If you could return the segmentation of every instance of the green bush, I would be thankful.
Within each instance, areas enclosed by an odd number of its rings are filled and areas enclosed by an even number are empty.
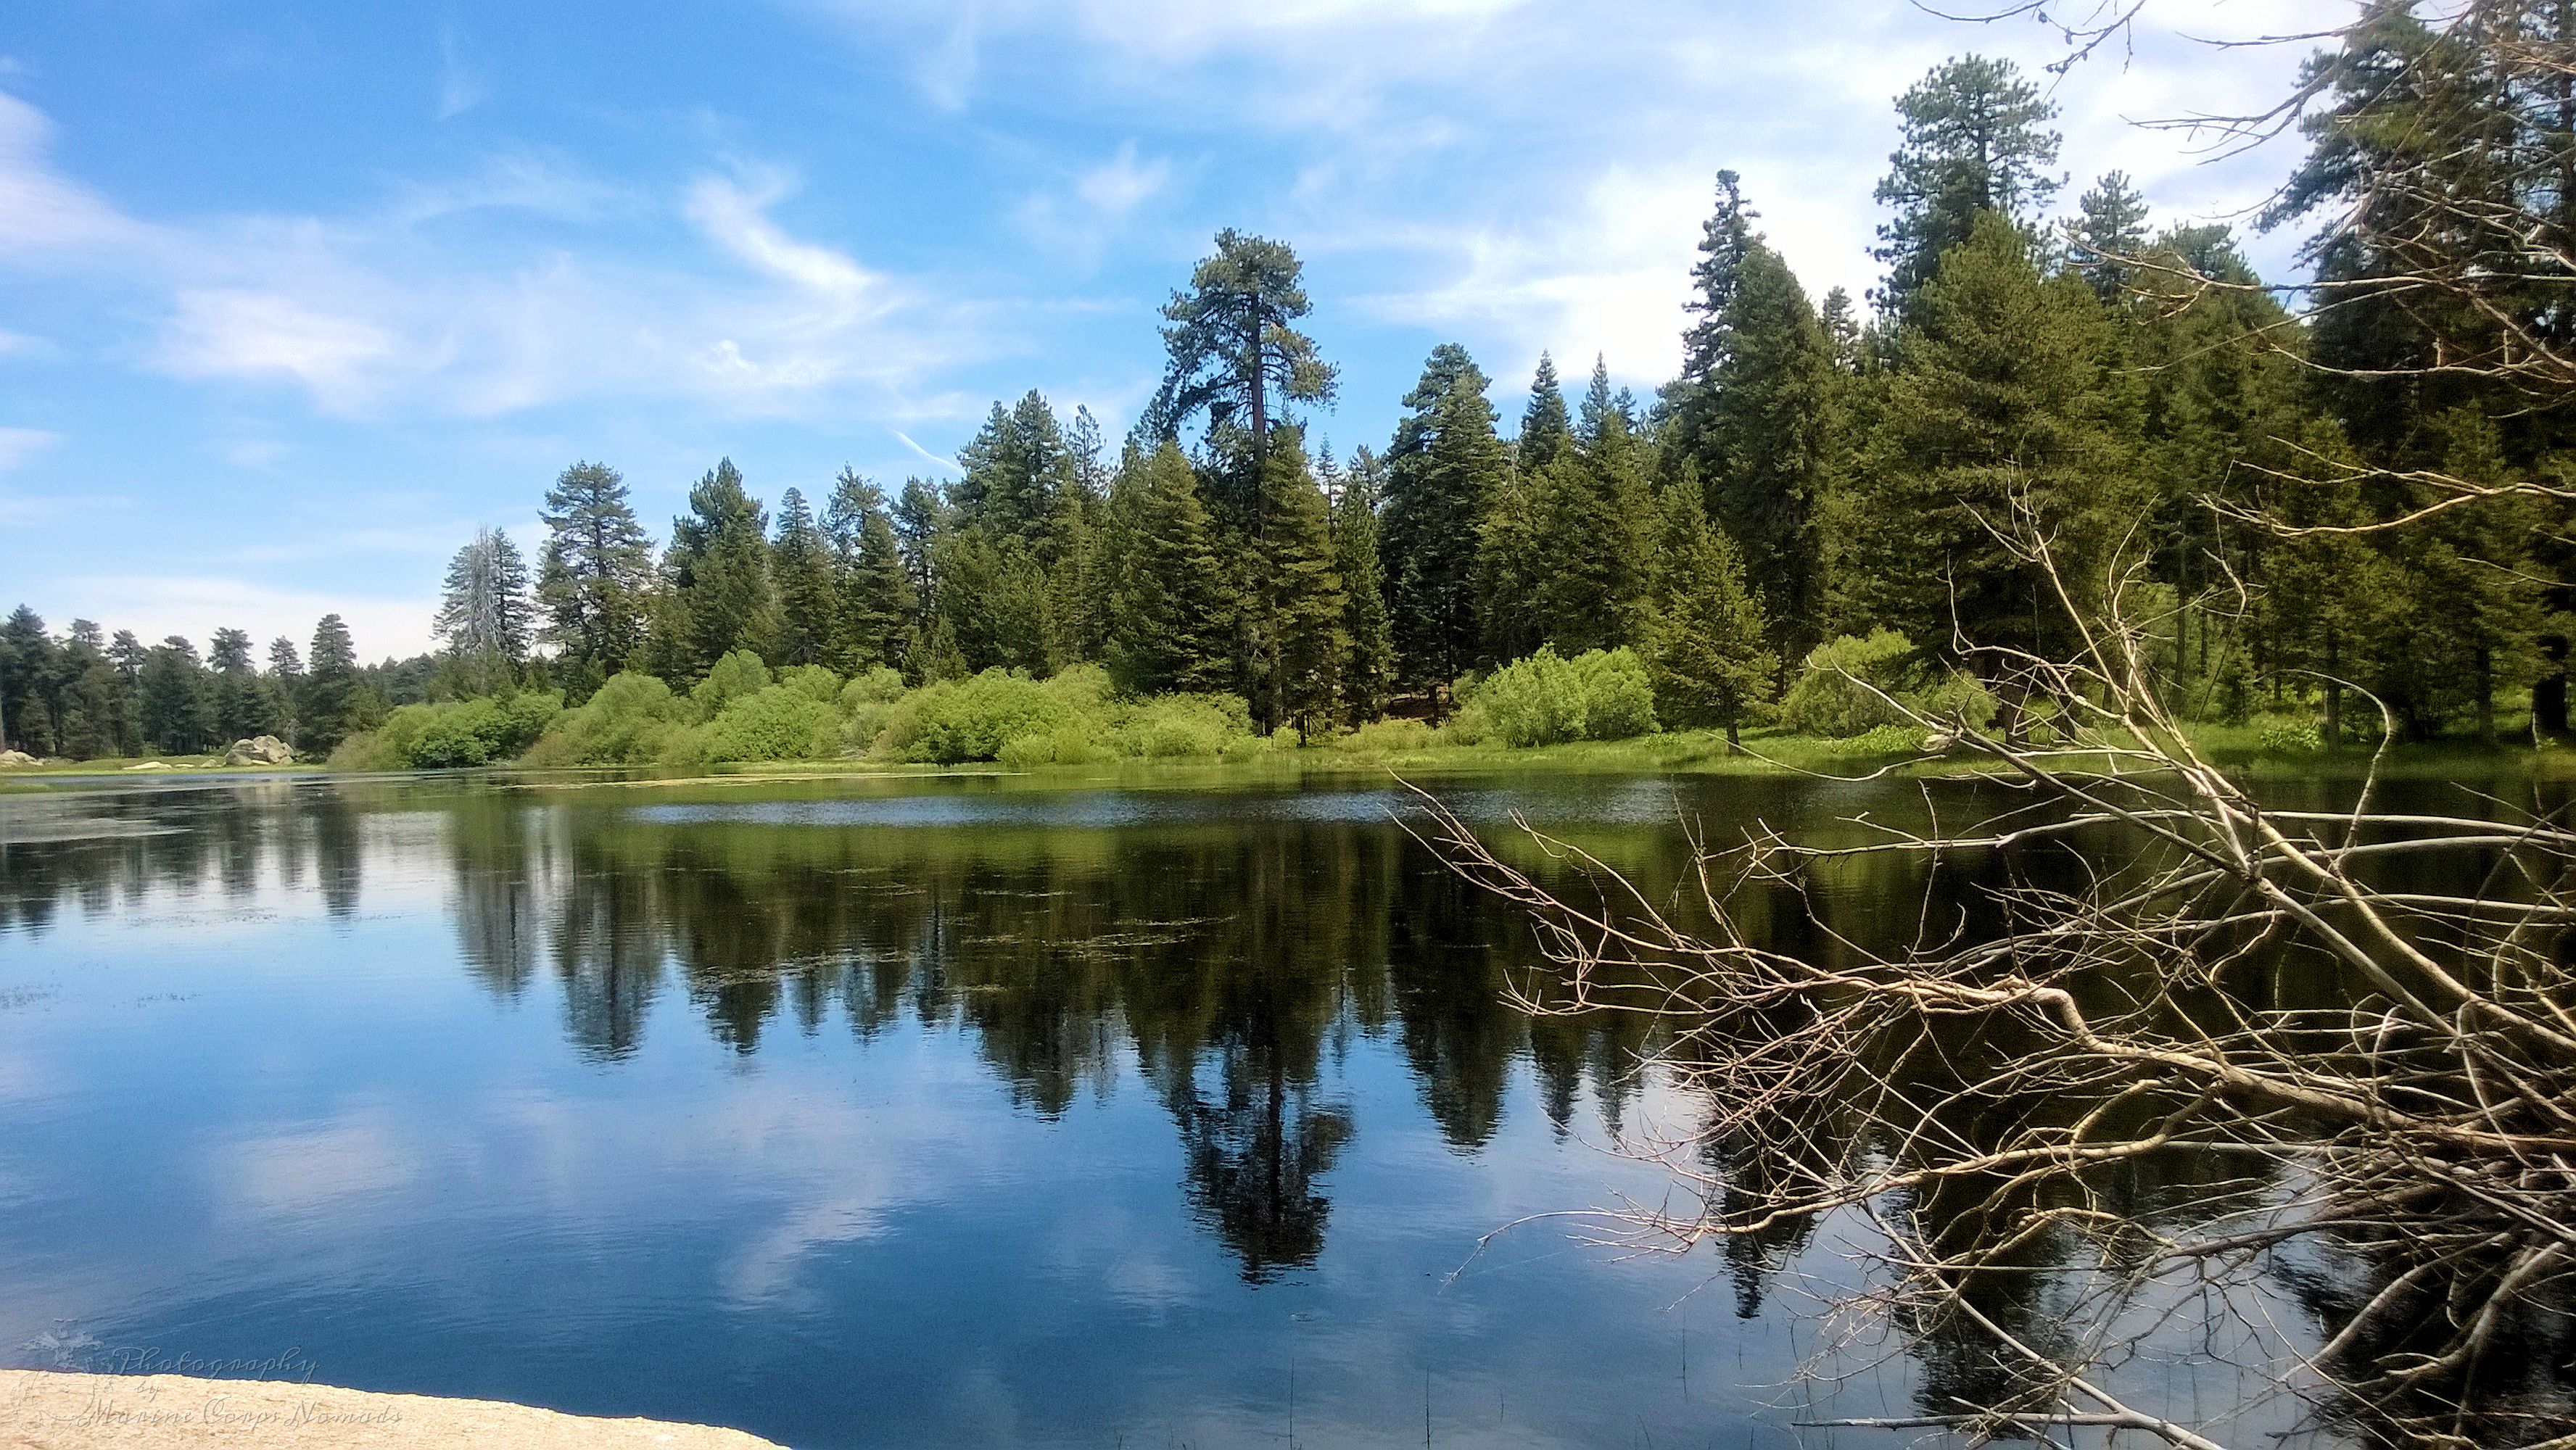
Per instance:
[[[1073,713],[1058,695],[1023,675],[994,668],[963,680],[932,682],[895,705],[875,746],[878,752],[909,761],[948,763],[997,759],[1004,744],[1019,737],[1052,734],[1073,721]]]
[[[1841,636],[1812,650],[1779,709],[1781,722],[1793,732],[1837,738],[1857,737],[1884,727],[1910,725],[1907,708],[1934,718],[1965,719],[1970,726],[1983,727],[1995,714],[1994,699],[1965,675],[1937,670],[1904,634],[1879,627],[1865,637]]]
[[[1240,697],[1231,695],[1173,694],[1148,699],[1131,706],[1114,733],[1114,748],[1122,755],[1151,759],[1217,757],[1248,748],[1254,741],[1248,706]]]
[[[816,698],[821,686],[791,678],[801,671],[790,670],[781,682],[733,701],[696,733],[694,753],[705,760],[723,762],[792,760],[829,757],[838,751],[841,722],[831,700],[839,694],[839,681],[827,670],[807,666],[830,679],[826,698]]]
[[[906,688],[901,674],[892,667],[879,666],[854,676],[841,688],[838,703],[844,715],[851,715],[866,707],[891,705],[903,697]]]
[[[2261,748],[2270,753],[2293,754],[2316,752],[2324,748],[2321,729],[2316,717],[2308,713],[2291,714],[2268,713],[2255,718]]]
[[[1505,666],[1481,680],[1463,680],[1457,690],[1463,706],[1457,734],[1463,744],[1490,739],[1509,746],[1528,747],[1581,739],[1623,739],[1654,729],[1652,688],[1644,665],[1633,650],[1589,651],[1568,661],[1544,645],[1535,654]]]
[[[789,666],[778,672],[775,683],[827,707],[836,707],[844,688],[843,678],[828,668],[820,665]]]
[[[1436,733],[1427,722],[1414,719],[1384,719],[1363,724],[1350,733],[1331,742],[1331,749],[1366,754],[1398,754],[1427,749],[1437,742]]]
[[[488,698],[408,705],[393,709],[367,746],[347,752],[345,768],[397,768],[430,769],[473,767],[513,759],[533,744],[562,709],[561,695],[551,692],[530,692],[504,700]],[[334,760],[345,758],[335,750]]]
[[[1074,765],[1088,763],[1099,758],[1100,752],[1093,742],[1089,731],[1078,724],[1069,723],[1049,732],[1017,736],[1004,743],[995,755],[999,762],[1014,769],[1027,769],[1045,765]]]
[[[578,765],[647,764],[663,758],[686,729],[693,703],[674,694],[660,678],[627,671],[611,678],[582,707],[560,713],[524,758],[531,765]]]
[[[766,666],[756,654],[746,650],[737,650],[724,655],[690,692],[689,700],[695,707],[697,720],[711,720],[733,701],[756,693],[770,685],[773,679]]]

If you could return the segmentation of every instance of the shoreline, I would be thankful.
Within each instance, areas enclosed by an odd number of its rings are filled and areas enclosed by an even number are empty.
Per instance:
[[[0,1369],[0,1446],[8,1450],[181,1450],[216,1446],[249,1450],[403,1450],[463,1444],[519,1450],[781,1450],[773,1442],[734,1429],[645,1419],[582,1416],[508,1402],[375,1392],[298,1382],[210,1379],[168,1374],[118,1375],[78,1371]]]

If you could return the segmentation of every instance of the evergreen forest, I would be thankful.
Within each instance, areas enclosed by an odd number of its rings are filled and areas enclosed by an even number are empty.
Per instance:
[[[1922,713],[2015,737],[2049,730],[2055,705],[1988,661],[2064,654],[2072,621],[2112,601],[2147,629],[2157,677],[2180,719],[2256,729],[2269,748],[2318,750],[2376,738],[2552,741],[2568,733],[2565,501],[2506,482],[2569,472],[2567,421],[2478,370],[2434,365],[2440,327],[2401,290],[2358,286],[2408,265],[2335,224],[2387,172],[2495,123],[2509,100],[2431,81],[2450,63],[2444,34],[2395,4],[2380,6],[2321,57],[2294,172],[2256,224],[2307,238],[2298,287],[2256,276],[2227,227],[2155,218],[2121,172],[2071,180],[2047,90],[2009,62],[1968,55],[1936,67],[1895,100],[1901,141],[1876,187],[1878,287],[1813,296],[1764,234],[1759,198],[1722,171],[1696,253],[1680,374],[1646,397],[1612,385],[1605,359],[1538,359],[1520,417],[1498,416],[1494,378],[1460,345],[1433,348],[1388,440],[1337,456],[1316,441],[1340,380],[1312,336],[1300,260],[1286,243],[1227,229],[1162,310],[1163,383],[1123,438],[1033,392],[995,405],[948,477],[881,483],[846,469],[824,490],[761,496],[728,459],[709,467],[658,540],[609,463],[576,461],[547,488],[534,553],[487,529],[454,556],[431,656],[362,667],[339,617],[261,649],[239,629],[149,644],[82,619],[58,635],[27,605],[0,624],[0,734],[35,757],[204,752],[261,733],[351,765],[702,762],[863,754],[929,760],[1195,755],[1350,738],[1520,745],[1661,731],[1769,729],[1918,748]],[[2565,330],[2536,289],[2521,327]]]

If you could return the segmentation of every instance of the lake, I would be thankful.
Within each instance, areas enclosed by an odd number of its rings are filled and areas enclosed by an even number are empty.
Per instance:
[[[1464,885],[1403,828],[1409,797],[1391,781],[1230,790],[1033,789],[1000,779],[555,787],[439,778],[166,782],[0,798],[0,1351],[14,1364],[234,1373],[731,1425],[795,1446],[1774,1445],[1820,1442],[1798,1419],[1904,1413],[1943,1367],[1892,1351],[1823,1400],[1792,1375],[1816,1341],[1814,1302],[1852,1272],[1833,1227],[1752,1253],[1626,1254],[1571,1212],[1672,1193],[1666,1173],[1605,1151],[1614,1132],[1688,1131],[1692,1109],[1638,1066],[1657,1029],[1635,1014],[1529,1019],[1504,1003],[1506,981],[1547,970],[1516,911]],[[1442,796],[1500,834],[1516,811],[1652,881],[1686,859],[1685,819],[1720,837],[1755,817],[1815,836],[1921,806],[1916,785],[1866,789],[1772,778],[1446,781]],[[1912,918],[1920,891],[1861,874],[1817,884],[1847,912]],[[2242,1371],[2165,1362],[2168,1391],[2225,1396]]]

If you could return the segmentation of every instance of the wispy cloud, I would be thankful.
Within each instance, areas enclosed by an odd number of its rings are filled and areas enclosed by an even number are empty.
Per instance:
[[[61,435],[51,431],[20,427],[0,427],[0,473],[12,470],[40,452],[59,444],[62,440]]]
[[[154,368],[183,380],[291,384],[329,414],[491,416],[576,398],[680,398],[727,410],[776,415],[861,401],[907,417],[933,371],[978,351],[979,307],[956,298],[935,300],[834,246],[793,233],[771,214],[794,190],[785,172],[753,166],[697,179],[658,203],[527,152],[506,155],[458,182],[398,187],[386,206],[339,219],[238,217],[176,227],[139,222],[52,168],[43,149],[49,123],[27,103],[0,92],[0,255],[26,254],[158,297],[159,334],[143,354]],[[663,248],[632,257],[620,238],[579,231],[552,245],[521,227],[453,243],[424,224],[491,209],[577,227],[613,208],[677,216],[704,245],[696,256]]]
[[[948,473],[955,474],[963,471],[953,459],[930,452],[906,433],[898,429],[887,430],[913,454]]]
[[[52,129],[45,115],[19,98],[0,91],[0,254],[53,258],[72,256],[90,248],[127,246],[137,239],[138,228],[93,192],[62,177],[51,168],[47,152]]]
[[[436,118],[443,122],[472,109],[486,98],[488,92],[483,80],[470,69],[463,55],[460,43],[452,26],[442,28],[440,39],[440,67]]]

